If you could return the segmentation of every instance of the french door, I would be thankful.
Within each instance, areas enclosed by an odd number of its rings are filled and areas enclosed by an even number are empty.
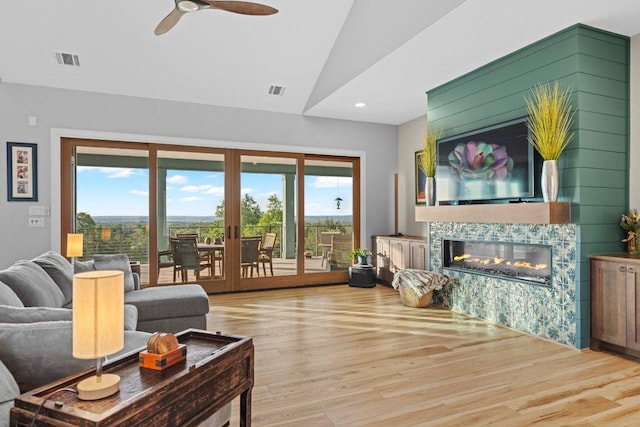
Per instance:
[[[210,293],[343,282],[347,280],[348,252],[359,239],[359,159],[304,154],[75,139],[62,139],[62,224],[61,247],[65,250],[66,232],[82,232],[85,236],[84,259],[90,259],[94,253],[127,253],[131,261],[138,262],[143,285],[169,285],[177,283],[199,283]],[[177,253],[174,241],[195,238],[196,265],[190,265],[182,252]],[[335,247],[320,241],[328,233],[334,236]]]

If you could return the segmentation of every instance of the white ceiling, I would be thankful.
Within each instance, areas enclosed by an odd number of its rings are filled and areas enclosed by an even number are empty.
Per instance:
[[[396,0],[258,0],[280,10],[272,16],[246,16],[211,9],[185,15],[171,31],[161,37],[153,34],[154,27],[174,6],[173,0],[32,0],[26,1],[0,0],[0,78],[2,82],[61,88],[212,105],[400,125],[426,113],[426,91],[498,58],[574,24],[581,23],[629,36],[640,33],[640,0]],[[79,54],[80,68],[57,65],[54,52]],[[284,96],[267,95],[270,84],[285,85]],[[366,102],[366,108],[354,108],[355,102]]]

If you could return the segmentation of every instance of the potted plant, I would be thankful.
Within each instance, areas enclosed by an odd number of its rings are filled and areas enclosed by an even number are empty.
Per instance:
[[[637,210],[633,208],[629,215],[621,214],[620,226],[627,234],[626,239],[622,240],[623,243],[627,243],[627,249],[629,254],[634,255],[640,254],[640,249],[638,245],[638,242],[640,230],[640,216]]]
[[[426,177],[425,188],[425,201],[427,206],[434,206],[434,194],[435,185],[434,180],[436,169],[436,142],[438,137],[438,133],[434,131],[429,132],[428,130],[424,132],[423,141],[424,139],[421,161],[421,167],[424,172]]]
[[[356,248],[351,251],[349,257],[352,259],[358,259],[358,263],[362,265],[364,265],[368,264],[367,262],[367,258],[371,253],[370,249],[364,248]]]
[[[528,112],[527,124],[530,130],[529,141],[544,159],[541,182],[544,202],[557,202],[558,188],[558,169],[557,160],[574,136],[570,131],[573,120],[573,114],[570,102],[570,88],[561,89],[560,84],[556,81],[554,84],[548,83],[538,85],[532,89],[533,99],[525,98]]]

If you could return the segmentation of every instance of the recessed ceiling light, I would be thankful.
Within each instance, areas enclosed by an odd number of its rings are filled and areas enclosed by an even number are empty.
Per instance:
[[[353,105],[358,108],[362,108],[366,106],[366,103],[362,102],[358,102]]]

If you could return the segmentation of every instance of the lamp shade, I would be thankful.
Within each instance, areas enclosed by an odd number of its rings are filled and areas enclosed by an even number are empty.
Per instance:
[[[116,353],[124,347],[124,275],[123,271],[107,270],[98,270],[74,274],[73,282],[73,356],[80,359],[88,359],[99,358]]]
[[[68,233],[67,236],[67,257],[81,257],[83,254],[83,234],[79,233]]]

